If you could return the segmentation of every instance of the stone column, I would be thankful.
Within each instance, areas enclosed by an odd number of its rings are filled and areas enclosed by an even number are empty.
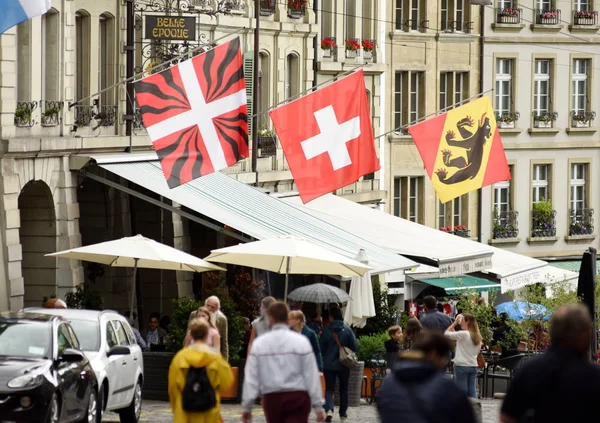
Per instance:
[[[191,252],[191,238],[189,232],[189,221],[178,214],[172,212],[173,230],[173,247],[181,251],[187,252]],[[178,298],[194,296],[192,287],[193,273],[189,272],[176,272],[176,278],[178,290]],[[182,208],[179,204],[173,202],[173,207]],[[165,209],[165,214],[168,213]]]

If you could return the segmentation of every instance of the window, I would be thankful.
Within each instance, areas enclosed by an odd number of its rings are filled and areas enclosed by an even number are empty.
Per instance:
[[[532,202],[537,203],[541,201],[548,200],[550,199],[549,192],[549,165],[533,165],[533,175],[532,186],[533,190],[532,195]]]
[[[119,345],[123,346],[127,346],[129,345],[129,341],[126,333],[120,321],[114,320],[113,319],[112,324],[115,329],[118,341],[119,341]]]
[[[536,8],[541,11],[547,11],[552,10],[552,0],[536,0]]]
[[[502,10],[503,9],[513,9],[517,7],[516,1],[512,0],[498,0],[498,9]]]
[[[469,97],[468,92],[468,72],[443,72],[440,76],[440,104],[439,106],[441,111],[443,111],[460,106],[465,99]]]
[[[363,39],[374,39],[376,34],[374,34],[376,22],[374,18],[376,15],[376,10],[375,5],[378,3],[377,0],[363,0],[362,23]]]
[[[32,78],[31,63],[32,59],[31,42],[31,19],[22,23],[17,26],[16,52],[17,62],[16,70],[17,86],[17,101],[31,101],[31,82]]]
[[[421,182],[421,178],[415,177],[410,177],[410,188],[409,207],[409,211],[408,220],[414,222],[418,222],[419,212],[419,199],[420,201],[419,192],[419,187]]]
[[[404,218],[417,223],[422,223],[424,214],[422,204],[424,192],[423,177],[397,177],[394,181],[394,215]]]
[[[115,49],[112,44],[114,33],[114,19],[110,16],[101,14],[99,24],[99,37],[98,60],[98,92],[101,92],[100,97],[100,105],[112,105],[115,103],[114,90],[109,88],[114,84],[114,77],[113,73],[114,67],[114,60],[112,56]]]
[[[345,10],[345,21],[346,29],[345,33],[347,39],[353,39],[357,37],[356,24],[356,19],[357,13],[355,0],[344,0]]]
[[[439,200],[438,226],[439,229],[445,228],[447,226],[447,204],[449,203],[442,203]]]
[[[70,348],[74,348],[73,342],[71,338],[69,330],[65,324],[61,324],[58,329],[57,337],[58,351],[58,356],[61,356],[64,350]]]
[[[453,207],[453,224],[455,227],[461,225],[462,225],[462,197],[457,197],[452,201]]]
[[[513,101],[512,88],[513,59],[497,59],[496,64],[495,100],[495,107],[497,115],[501,116],[503,114],[512,112],[512,105]]]
[[[441,7],[440,11],[441,21],[441,30],[449,32],[466,32],[470,29],[467,20],[466,14],[470,9],[470,0],[441,0]]]
[[[86,98],[90,95],[89,84],[90,62],[90,22],[89,15],[84,12],[76,12],[76,79],[75,100]],[[88,104],[88,101],[83,102]]]
[[[418,31],[423,30],[426,26],[425,17],[425,13],[427,9],[425,0],[396,0],[396,29],[403,31]]]
[[[295,54],[290,54],[287,56],[286,65],[285,92],[285,100],[289,100],[298,95],[299,93],[299,59]]]
[[[550,74],[551,60],[535,60],[534,85],[534,111],[536,115],[549,112],[550,96],[550,91],[551,87],[550,80]]]
[[[571,167],[570,193],[571,199],[570,207],[573,213],[577,214],[582,212],[586,207],[586,190],[587,168],[587,164],[572,164]]]
[[[394,216],[401,217],[401,178],[395,178],[394,181],[394,186],[393,209]]]
[[[118,345],[118,339],[113,327],[110,322],[107,322],[106,327],[106,335],[108,347],[111,348],[117,345]]]
[[[503,181],[505,182],[500,182],[494,185],[494,209],[496,213],[503,214],[507,213],[511,210],[510,197],[510,181]]]
[[[60,66],[59,59],[60,41],[59,27],[59,15],[55,9],[50,9],[50,11],[42,16],[41,22],[42,26],[41,34],[42,38],[41,47],[42,45],[42,92],[43,100],[50,101],[55,101],[60,99],[57,81],[59,80],[59,72]]]
[[[269,56],[263,53],[260,53],[259,58],[260,58],[259,65],[259,101],[257,113],[268,108],[270,104],[269,95],[270,86],[269,69]],[[268,114],[264,113],[259,115],[259,128],[265,128],[269,127],[269,121]]]
[[[582,113],[586,111],[588,100],[588,82],[589,60],[585,59],[575,59],[573,62],[572,89],[572,113]]]
[[[589,0],[575,0],[575,11],[591,11],[591,5]]]
[[[329,1],[325,1],[318,4],[321,9],[321,26],[323,37],[329,37],[333,36],[335,31],[334,26],[335,15],[333,2]]]
[[[396,72],[395,76],[394,93],[394,104],[395,102],[394,115],[395,119],[394,123],[396,131],[401,132],[400,128],[409,124],[417,122],[424,114],[425,99],[424,72],[411,72],[406,71],[402,72]]]

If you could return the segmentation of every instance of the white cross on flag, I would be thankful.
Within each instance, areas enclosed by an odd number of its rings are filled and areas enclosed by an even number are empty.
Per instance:
[[[299,99],[270,112],[271,117],[303,203],[307,202],[355,182],[362,176],[380,170],[380,165],[376,153],[364,79],[364,72],[361,70]]]
[[[248,134],[246,92],[239,37],[209,51],[135,83],[136,97],[145,126],[156,150],[169,187],[173,188],[199,177],[236,164],[239,160],[248,157]]]

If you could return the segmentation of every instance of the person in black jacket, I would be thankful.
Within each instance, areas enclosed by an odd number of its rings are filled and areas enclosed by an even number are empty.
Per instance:
[[[388,328],[388,334],[391,338],[387,340],[384,343],[387,355],[388,367],[392,368],[401,350],[402,332],[402,328],[397,325]]]
[[[458,388],[452,380],[445,376],[444,372],[450,360],[451,348],[451,342],[441,334],[429,332],[424,332],[414,344],[411,351],[406,351],[401,354],[393,369],[393,373],[388,376],[378,390],[378,396],[377,405],[381,423],[409,422],[414,423],[476,423],[471,403],[464,392]]]

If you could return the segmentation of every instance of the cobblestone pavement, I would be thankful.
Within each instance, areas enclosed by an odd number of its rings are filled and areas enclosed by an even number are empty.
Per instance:
[[[140,421],[146,423],[161,423],[172,422],[172,416],[168,403],[157,401],[144,401],[142,409],[142,413]],[[351,407],[348,411],[348,418],[347,423],[369,423],[378,421],[376,407],[365,404],[359,407]],[[499,414],[500,401],[496,400],[482,400],[483,416],[483,423],[497,423]],[[237,423],[241,422],[241,408],[239,404],[224,404],[222,407],[222,415],[225,423]],[[254,411],[253,423],[266,423],[261,409],[257,407]],[[119,422],[118,416],[113,413],[106,413],[103,419],[103,423],[114,423]],[[334,422],[339,421],[338,418],[334,418]]]

